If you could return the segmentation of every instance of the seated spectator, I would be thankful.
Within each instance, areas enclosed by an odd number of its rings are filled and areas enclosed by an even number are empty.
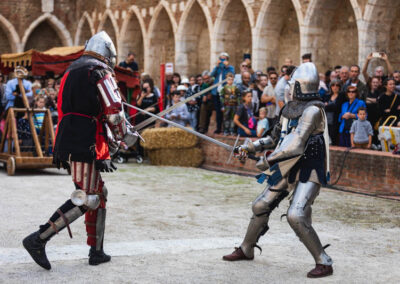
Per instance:
[[[382,125],[389,116],[393,116],[397,117],[397,120],[396,125],[399,120],[400,114],[400,98],[399,96],[395,94],[395,81],[393,78],[389,78],[385,81],[384,85],[386,89],[386,91],[379,97],[378,102],[379,114],[380,116],[379,125]]]
[[[121,67],[129,69],[131,71],[138,71],[139,69],[138,65],[135,61],[135,54],[133,52],[129,52],[127,58],[126,57],[125,61],[120,62],[119,65]]]
[[[260,137],[264,137],[267,132],[270,128],[268,119],[267,118],[267,110],[265,107],[261,107],[259,111],[259,120],[257,124],[257,137],[262,138]]]
[[[240,104],[241,97],[239,89],[234,85],[234,75],[231,73],[227,73],[227,83],[220,91],[220,96],[222,107],[222,111],[224,115],[224,136],[229,134],[234,135],[234,130],[235,124],[233,120],[237,110],[237,108]]]
[[[28,72],[25,67],[17,66],[14,71],[16,78],[9,80],[6,85],[5,90],[5,94],[7,101],[5,109],[6,110],[10,107],[25,107],[22,100],[21,92],[19,88],[18,79],[18,77],[26,77],[28,73]],[[25,91],[26,96],[29,100],[30,97],[32,97],[32,83],[26,79],[22,79],[22,81]]]
[[[182,104],[165,115],[165,118],[181,125],[184,126],[188,123],[190,115],[189,114],[186,104]],[[179,91],[175,91],[172,95],[172,98],[173,106],[181,101],[181,96]],[[169,125],[169,127],[174,127],[171,125]]]
[[[253,113],[252,98],[252,94],[251,90],[247,90],[249,91],[244,92],[242,96],[242,104],[238,108],[236,113],[234,117],[234,122],[238,128],[238,135],[246,137],[257,137],[256,128],[256,121],[255,117]]]
[[[389,76],[393,73],[393,69],[386,53],[382,52],[379,53],[375,52],[374,53],[370,53],[367,57],[362,70],[362,73],[366,82],[368,83],[370,81],[371,77],[368,73],[368,66],[372,59],[381,60],[382,60],[386,63],[388,71],[387,77],[384,73],[384,67],[382,66],[377,66],[375,69],[373,76],[375,76],[381,78],[381,82],[384,82],[387,78]]]
[[[373,131],[371,124],[366,118],[367,114],[366,109],[365,107],[360,107],[357,112],[358,119],[354,121],[352,125],[350,130],[351,138],[351,147],[356,148],[360,148],[367,149],[371,148],[372,141]]]
[[[325,110],[327,118],[328,130],[332,145],[339,145],[339,123],[338,125],[339,116],[343,102],[344,102],[345,96],[341,91],[341,81],[335,78],[330,85],[330,89],[329,93],[323,100],[325,104]]]
[[[201,103],[201,98],[199,97],[190,101],[186,103],[189,113],[189,123],[191,127],[196,131],[197,127],[198,118],[197,118]],[[194,95],[199,92],[200,92],[200,87],[196,82],[196,77],[194,76],[190,76],[189,80],[189,84],[188,88],[186,92],[185,98],[188,98]]]
[[[340,138],[339,145],[345,147],[351,147],[350,132],[351,126],[353,122],[357,117],[357,112],[360,107],[366,107],[365,102],[357,98],[358,96],[357,87],[353,86],[349,86],[347,90],[347,97],[349,101],[343,103],[339,117],[340,126],[339,127]]]

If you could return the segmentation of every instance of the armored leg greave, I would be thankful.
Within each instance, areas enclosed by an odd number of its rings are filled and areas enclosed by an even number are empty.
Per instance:
[[[254,248],[260,237],[266,233],[269,228],[268,226],[269,216],[273,209],[277,207],[282,200],[288,195],[288,192],[284,189],[280,191],[271,191],[268,186],[256,199],[253,203],[252,209],[253,215],[251,219],[244,239],[240,247],[247,258],[254,258]]]
[[[71,202],[71,200],[68,200],[54,213],[46,224],[40,226],[39,232],[40,239],[44,241],[48,241],[52,236],[62,230],[66,227],[68,227],[68,231],[72,239],[72,234],[69,228],[69,224],[71,223],[84,214],[87,210],[82,206],[78,207]]]
[[[317,264],[332,265],[332,259],[325,253],[318,236],[312,226],[311,214],[312,210],[311,206],[319,193],[320,185],[310,181],[305,183],[298,183],[290,206],[288,210],[287,217],[288,222],[299,238],[304,244],[314,258]]]

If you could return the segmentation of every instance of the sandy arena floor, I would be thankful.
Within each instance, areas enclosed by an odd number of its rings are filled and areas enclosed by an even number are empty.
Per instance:
[[[264,187],[251,178],[190,168],[158,167],[144,165],[128,164],[119,166],[119,172],[103,175],[109,190],[105,250],[114,257],[110,263],[94,267],[88,265],[87,258],[86,234],[82,217],[71,226],[74,237],[70,240],[65,230],[47,244],[47,253],[53,267],[51,271],[45,271],[33,262],[21,244],[23,237],[37,229],[39,224],[46,222],[55,209],[68,198],[73,189],[69,175],[54,169],[39,171],[21,171],[11,178],[0,170],[0,283],[260,283],[400,283],[400,205],[398,201],[380,199],[323,189],[315,202],[313,219],[315,228],[320,235],[323,244],[331,244],[327,251],[334,260],[334,275],[321,280],[309,280],[304,275],[314,266],[313,259],[296,237],[285,219],[280,222],[280,215],[286,212],[288,205],[287,199],[271,214],[270,231],[259,241],[264,251],[252,261],[232,263],[221,261],[222,255],[229,253],[241,243],[251,214],[251,202]]]

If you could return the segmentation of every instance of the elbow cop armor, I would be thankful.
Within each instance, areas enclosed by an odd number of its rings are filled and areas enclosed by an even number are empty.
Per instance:
[[[136,132],[133,132],[129,129],[133,127],[126,121],[124,111],[122,107],[122,101],[121,96],[119,92],[118,87],[113,77],[108,73],[101,79],[96,83],[99,91],[101,95],[101,100],[107,125],[111,131],[113,138],[117,141],[121,141],[125,142],[128,146],[132,146],[136,142],[137,138]]]

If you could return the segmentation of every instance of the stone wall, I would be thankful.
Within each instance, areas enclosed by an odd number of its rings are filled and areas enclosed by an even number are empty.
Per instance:
[[[375,195],[400,197],[400,156],[386,153],[368,150],[354,149],[349,152],[346,158],[341,176],[336,186],[342,187],[353,191]],[[230,153],[222,148],[206,141],[201,141],[202,148],[205,155],[204,168],[209,169],[241,174],[258,174],[259,172],[255,167],[255,162],[251,160],[247,160],[244,164],[240,163],[236,158],[231,159],[231,163],[227,163]],[[331,147],[330,156],[331,180],[332,183],[336,181],[340,171],[345,155],[346,148],[338,147]],[[225,137],[221,135],[216,135],[215,138],[229,145],[234,145],[235,141],[235,137]],[[245,140],[241,138],[238,144],[242,144]]]
[[[102,28],[111,34],[118,49],[120,61],[124,58],[129,50],[136,52],[139,68],[157,78],[159,74],[159,64],[162,60],[175,62],[176,70],[186,76],[214,66],[219,52],[226,51],[231,54],[231,63],[238,69],[244,53],[252,53],[253,69],[264,69],[271,64],[278,68],[288,56],[298,65],[302,53],[311,52],[315,61],[321,72],[337,64],[348,65],[355,63],[362,65],[368,53],[375,51],[386,51],[396,69],[400,69],[399,29],[400,1],[394,0],[189,0],[149,0],[145,1],[107,0],[80,1],[75,0],[0,0],[0,52],[20,52],[38,43],[28,42],[36,33],[45,35],[40,44],[43,48],[57,44],[67,45],[82,44],[94,33]],[[49,29],[55,30],[51,37],[46,35],[51,34]]]

